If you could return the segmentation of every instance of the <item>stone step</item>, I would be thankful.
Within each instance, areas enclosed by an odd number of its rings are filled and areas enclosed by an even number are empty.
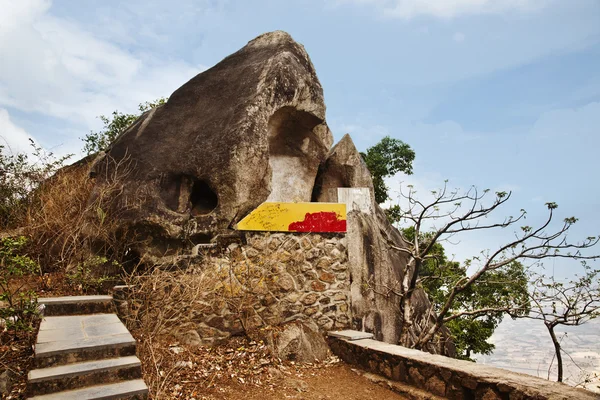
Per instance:
[[[114,308],[112,296],[106,295],[98,295],[96,296],[71,296],[65,297],[43,298],[38,298],[38,304],[43,305],[44,309],[43,314],[47,316],[76,315],[103,313],[110,313],[114,312]]]
[[[135,356],[124,357],[76,363],[61,366],[38,369],[30,371],[28,375],[28,392],[30,396],[46,394],[75,389],[93,385],[99,382],[108,383],[113,383],[127,380],[138,379],[142,377],[141,364],[139,359]]]
[[[30,400],[103,400],[126,399],[146,399],[148,395],[148,388],[142,379],[133,380],[109,384],[99,385],[73,390],[31,397]]]
[[[36,368],[54,367],[70,363],[129,356],[135,355],[136,342],[129,332],[115,314],[93,314],[84,315],[45,317],[41,322],[34,353],[35,364]]]

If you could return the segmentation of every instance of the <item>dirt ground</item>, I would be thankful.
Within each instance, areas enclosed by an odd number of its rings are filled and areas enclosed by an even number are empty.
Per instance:
[[[281,378],[276,385],[266,388],[250,387],[232,382],[231,384],[212,389],[211,393],[199,394],[198,399],[211,400],[215,399],[232,400],[236,399],[255,400],[268,400],[291,399],[314,400],[336,399],[353,400],[375,399],[380,400],[399,400],[405,398],[384,387],[370,381],[366,378],[351,370],[350,366],[343,363],[328,368],[315,369],[298,376]]]
[[[20,399],[24,398],[27,374],[32,363],[33,355],[32,344],[36,335],[36,328],[31,332],[0,332],[0,372],[6,371],[9,375],[9,387],[4,395],[0,394],[0,399]]]
[[[268,400],[291,399],[320,400],[336,399],[353,400],[371,399],[386,400],[399,400],[405,398],[385,387],[373,382],[331,354],[326,360],[309,363],[298,363],[282,360],[272,356],[264,343],[245,337],[230,338],[228,342],[214,347],[187,347],[167,339],[147,341],[141,333],[134,330],[134,335],[139,340],[138,355],[141,360],[145,379],[150,389],[152,399],[157,400],[169,399],[206,400]]]

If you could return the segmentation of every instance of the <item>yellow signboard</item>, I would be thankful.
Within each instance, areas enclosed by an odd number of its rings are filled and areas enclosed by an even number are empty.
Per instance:
[[[346,232],[346,205],[342,203],[320,203],[316,202],[306,203],[295,203],[267,202],[262,204],[254,210],[236,225],[236,230],[253,231],[303,232]]]

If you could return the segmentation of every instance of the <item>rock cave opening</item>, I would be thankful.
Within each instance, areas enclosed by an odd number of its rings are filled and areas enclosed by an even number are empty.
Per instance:
[[[207,244],[211,243],[213,236],[209,233],[200,232],[193,235],[189,238],[190,242],[195,245],[200,244]]]
[[[180,213],[190,212],[192,216],[201,216],[209,214],[218,207],[218,197],[216,193],[206,181],[197,178],[186,174],[174,175],[174,174],[162,179],[160,195],[168,208]]]
[[[193,181],[189,199],[191,204],[191,214],[194,216],[198,216],[210,214],[218,205],[218,196],[205,181],[194,179]]]
[[[310,201],[312,193],[314,180],[319,164],[314,162],[315,155],[318,154],[321,144],[313,131],[315,127],[323,122],[321,119],[307,112],[299,110],[293,107],[282,107],[271,116],[268,125],[269,155],[270,154],[269,162],[272,172],[272,191],[267,201],[295,202],[302,201]]]

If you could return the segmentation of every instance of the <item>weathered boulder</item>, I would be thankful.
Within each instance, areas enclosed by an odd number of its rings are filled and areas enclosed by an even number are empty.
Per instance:
[[[360,154],[357,150],[350,136],[347,133],[331,150],[325,162],[320,166],[315,185],[313,196],[313,201],[324,202],[337,202],[337,188],[368,188],[371,195],[371,203],[375,202],[373,196],[374,190],[371,175],[365,163]]]
[[[270,332],[266,338],[266,342],[274,356],[284,360],[303,362],[313,362],[317,360],[323,361],[328,355],[329,348],[325,340],[316,323],[310,319],[303,321],[296,321],[285,325],[275,332]]]
[[[122,224],[139,237],[138,252],[160,256],[208,242],[227,230],[263,201],[310,201],[318,168],[327,155],[332,143],[332,135],[325,122],[325,107],[322,88],[306,50],[285,32],[277,31],[261,35],[210,69],[199,74],[174,92],[165,104],[146,113],[116,140],[105,153],[96,160],[91,173],[98,180],[93,196],[99,196],[111,175],[120,174],[124,183],[119,205]]]

